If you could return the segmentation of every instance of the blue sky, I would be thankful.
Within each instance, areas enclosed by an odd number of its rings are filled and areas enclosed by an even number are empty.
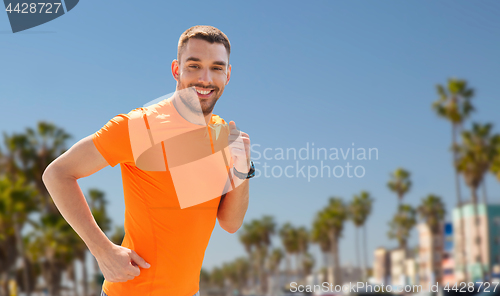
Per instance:
[[[496,132],[500,131],[498,87],[500,78],[500,3],[492,1],[401,1],[233,2],[181,2],[81,1],[72,11],[56,20],[24,32],[12,34],[6,13],[0,16],[0,98],[3,109],[0,124],[1,131],[19,132],[41,120],[48,120],[64,128],[73,135],[69,145],[96,131],[115,115],[124,113],[175,90],[175,81],[170,74],[170,63],[175,59],[178,39],[182,32],[193,25],[208,24],[221,29],[231,40],[232,78],[213,111],[228,121],[232,120],[249,135],[258,152],[268,148],[303,148],[307,145],[327,148],[374,148],[378,148],[378,159],[350,161],[350,165],[362,165],[366,172],[362,178],[273,178],[256,178],[251,181],[251,195],[246,221],[267,214],[273,215],[280,224],[288,221],[309,227],[316,212],[325,205],[329,196],[341,196],[347,201],[362,190],[368,190],[376,200],[368,225],[370,258],[373,249],[379,246],[395,247],[397,242],[387,240],[387,222],[396,210],[396,197],[386,187],[390,172],[401,166],[412,172],[413,187],[404,200],[415,206],[428,193],[440,195],[450,209],[455,200],[450,147],[451,128],[448,122],[438,118],[430,108],[436,97],[435,84],[445,84],[449,77],[464,78],[476,91],[474,121],[494,123]],[[105,191],[110,201],[110,212],[115,223],[123,223],[124,204],[119,167],[107,168],[79,181],[84,191],[94,186]],[[217,225],[206,252],[204,266],[211,267],[245,253],[236,234],[228,234]],[[354,262],[354,227],[348,222],[340,245],[342,263]],[[500,201],[500,183],[490,176],[486,181],[490,201]],[[260,158],[260,165],[279,166],[293,165],[296,161],[268,160]],[[349,160],[327,160],[324,164],[345,166]],[[320,166],[317,160],[300,161],[300,165]],[[464,186],[462,193],[467,196],[469,192]],[[411,242],[416,244],[416,232]]]

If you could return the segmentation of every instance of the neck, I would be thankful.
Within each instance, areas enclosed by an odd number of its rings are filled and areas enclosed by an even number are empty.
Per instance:
[[[194,112],[187,106],[186,106],[178,96],[174,96],[172,102],[178,113],[186,120],[194,124],[201,125],[208,125],[210,122],[212,116],[212,112],[206,115],[202,113]]]

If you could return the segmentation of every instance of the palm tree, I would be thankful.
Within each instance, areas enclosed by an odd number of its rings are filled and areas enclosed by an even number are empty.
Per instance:
[[[253,288],[255,284],[254,285],[255,262],[255,258],[253,250],[259,243],[260,238],[254,228],[252,224],[247,222],[243,226],[239,237],[240,241],[243,245],[249,257],[250,262],[249,266],[250,280],[249,286]]]
[[[282,249],[278,248],[274,248],[271,252],[271,254],[269,258],[269,269],[272,280],[273,285],[270,288],[271,295],[273,294],[276,289],[277,285],[276,286],[277,282],[279,285],[279,267],[284,255]]]
[[[357,257],[360,258],[359,252],[358,229],[359,227],[363,227],[365,230],[365,224],[366,220],[371,213],[372,207],[373,199],[367,191],[362,191],[359,195],[355,195],[349,207],[350,217],[356,227],[356,247]],[[366,239],[366,231],[364,231],[363,240],[363,248],[364,258],[362,266],[363,274],[363,278],[366,278],[366,267],[367,261],[366,256],[367,252]]]
[[[446,213],[445,207],[440,197],[435,195],[429,194],[426,198],[422,199],[421,205],[419,206],[417,210],[422,220],[424,220],[430,231],[432,239],[430,241],[431,245],[430,249],[433,250],[434,248],[434,237],[440,235],[443,221]],[[433,273],[435,277],[436,282],[441,282],[441,268],[437,266],[435,261],[433,257],[431,268]],[[441,261],[439,261],[440,266]]]
[[[42,260],[42,271],[44,278],[49,290],[49,294],[56,296],[60,295],[60,289],[62,273],[68,269],[68,265],[72,263],[76,255],[74,246],[78,244],[79,237],[65,220],[59,214],[46,214],[41,217],[40,223],[33,223],[34,229],[30,234],[29,244],[32,244],[46,247],[40,250],[40,254],[36,255]]]
[[[13,203],[9,189],[13,187],[13,181],[5,177],[4,176],[0,181],[0,267],[1,265],[0,272],[0,295],[8,295],[7,279],[12,275],[12,270],[15,265],[16,260],[20,250],[17,247],[17,239],[16,232],[14,229],[14,218],[12,212]]]
[[[297,237],[298,251],[297,253],[298,271],[299,278],[302,278],[304,275],[304,268],[303,264],[304,260],[304,257],[308,250],[309,240],[310,235],[308,231],[305,227],[302,226],[297,229]]]
[[[64,129],[60,128],[49,122],[42,121],[37,124],[36,129],[28,128],[27,127],[26,134],[30,144],[30,153],[33,163],[30,171],[32,179],[35,183],[35,185],[41,193],[45,200],[45,204],[48,212],[55,213],[59,213],[49,194],[42,180],[42,175],[48,165],[54,160],[66,151],[66,142],[71,138],[70,134],[66,133]]]
[[[269,246],[271,245],[271,236],[275,231],[276,225],[272,216],[265,215],[260,219],[255,219],[243,225],[243,231],[240,236],[240,240],[244,245],[252,260],[252,257],[257,270],[257,274],[260,284],[258,287],[259,290],[266,290],[267,287],[266,282],[266,272],[264,266],[265,260],[267,256]]]
[[[389,222],[390,229],[387,236],[391,239],[395,239],[399,242],[399,247],[406,250],[407,246],[407,241],[410,235],[411,229],[415,226],[416,222],[416,210],[411,206],[407,204],[401,204],[398,211],[395,215],[393,219]]]
[[[25,258],[20,241],[20,227],[24,223],[23,218],[26,219],[26,217],[20,216],[23,205],[23,202],[27,202],[28,207],[33,202],[29,202],[31,194],[23,190],[23,181],[19,179],[15,182],[3,174],[0,179],[0,267],[0,279],[5,279],[13,275],[16,260],[19,255]],[[0,295],[6,295],[8,294],[6,285],[0,288]],[[29,286],[25,284],[28,282],[27,274],[24,275],[25,287]],[[20,195],[20,197],[27,197],[20,200],[16,200],[15,195]]]
[[[260,275],[259,278],[261,285],[260,284],[261,291],[267,291],[267,273],[264,267],[264,263],[268,253],[268,250],[271,244],[271,235],[275,234],[276,228],[276,224],[273,217],[268,215],[264,215],[260,220],[255,220],[253,223],[254,226],[260,239],[258,240],[260,244],[257,249],[258,253],[258,258],[259,266],[258,270]]]
[[[44,249],[40,248],[40,245],[30,236],[23,236],[23,245],[25,246],[25,250],[28,261],[28,267],[30,275],[30,282],[29,286],[31,291],[36,285],[36,281],[42,274],[42,259],[44,255]]]
[[[485,175],[488,171],[497,151],[498,143],[500,143],[500,135],[491,135],[492,124],[486,124],[482,125],[477,123],[473,123],[472,130],[462,132],[462,144],[457,146],[455,150],[457,154],[456,163],[456,170],[463,175],[466,184],[471,190],[471,194],[475,219],[475,241],[479,250],[482,250],[481,246],[481,242],[479,234],[479,216],[477,206],[478,202],[477,189],[482,182]],[[476,258],[476,262],[483,266],[482,252],[479,252],[479,256]]]
[[[107,203],[104,192],[94,188],[88,190],[88,195],[90,200],[89,203],[92,214],[96,222],[103,232],[105,233],[109,231],[111,227],[111,220],[108,215],[106,209],[106,205]],[[92,281],[94,289],[94,294],[98,294],[100,289],[99,285],[102,285],[103,277],[99,270],[99,268],[97,260],[93,260],[94,264],[94,280]]]
[[[500,180],[500,143],[496,142],[498,143],[492,143],[497,145],[493,148],[495,151],[493,159],[491,163],[490,170],[491,173],[496,177],[499,182]]]
[[[200,271],[200,290],[204,290],[207,289],[210,283],[210,272],[206,270],[206,269],[202,267]]]
[[[410,179],[410,172],[402,168],[398,168],[395,172],[391,174],[391,179],[387,184],[388,188],[396,194],[398,198],[398,206],[401,205],[404,195],[410,190],[412,183]]]
[[[65,152],[65,141],[71,137],[63,129],[57,128],[54,124],[43,122],[39,122],[36,129],[28,128],[25,133],[14,133],[11,135],[3,134],[4,138],[4,146],[6,151],[1,153],[2,157],[0,171],[9,174],[15,182],[19,178],[24,178],[26,187],[33,185],[36,189],[36,200],[42,215],[60,215],[59,212],[52,201],[42,181],[42,174],[46,167],[51,162],[61,154]],[[44,275],[54,283],[65,269],[61,267],[66,264],[69,257],[65,257],[57,258],[53,256],[43,256],[44,260],[56,260],[59,262],[44,262]],[[18,237],[14,246],[21,244],[18,248],[25,249],[22,245],[24,241]],[[29,291],[30,285],[26,286],[26,270],[25,273],[24,285]],[[53,289],[53,293],[58,293],[58,286]],[[29,262],[25,259],[25,265],[29,267]],[[22,216],[27,214],[19,212],[18,215]],[[22,257],[27,254],[21,254]]]
[[[453,163],[455,170],[455,183],[458,211],[459,216],[457,220],[462,221],[463,214],[462,203],[459,174],[455,164],[457,159],[457,153],[455,148],[457,145],[457,137],[459,132],[462,128],[465,121],[474,110],[474,108],[470,101],[474,95],[474,89],[468,88],[466,80],[452,78],[448,79],[447,89],[441,85],[436,85],[437,92],[439,96],[438,100],[432,103],[432,107],[438,116],[447,120],[451,123],[452,129],[452,139]],[[465,225],[460,221],[460,231],[461,235],[460,250],[464,276],[464,280],[468,282],[468,272],[466,264],[465,237]]]
[[[81,271],[82,277],[82,291],[83,295],[88,295],[88,276],[86,260],[87,256],[88,249],[86,245],[82,239],[79,236],[74,238],[75,242],[73,245],[73,249],[75,260],[76,260],[80,261],[81,265],[82,273]]]
[[[234,262],[233,261],[235,272],[237,277],[236,286],[238,290],[238,292],[241,296],[242,291],[246,284],[247,280],[249,276],[249,266],[250,264],[247,258],[243,257],[240,257],[236,258]]]
[[[42,121],[37,124],[37,129],[27,128],[25,134],[13,133],[10,137],[4,133],[4,143],[7,150],[8,159],[6,163],[8,171],[14,174],[23,173],[28,181],[33,183],[39,192],[40,204],[44,213],[59,213],[42,181],[42,175],[47,166],[60,155],[66,151],[66,141],[72,137],[61,128],[59,128],[53,124]]]
[[[307,252],[303,257],[302,260],[302,265],[304,269],[304,276],[307,276],[311,274],[313,268],[315,263],[315,259],[314,258],[311,254]]]
[[[214,286],[222,289],[224,286],[224,273],[221,267],[215,267],[211,270],[210,275],[210,284]]]
[[[318,244],[323,255],[323,268],[324,273],[323,276],[323,280],[326,281],[327,277],[328,266],[330,265],[329,254],[331,251],[331,242],[328,234],[328,230],[325,223],[318,219],[315,219],[312,226],[311,235],[311,241]]]
[[[229,287],[226,288],[226,294],[229,296],[233,294],[233,290],[236,288],[238,281],[238,277],[237,270],[236,270],[234,262],[230,262],[228,263],[223,263],[222,268],[222,272],[224,276],[225,280],[225,284]]]
[[[331,250],[333,261],[333,279],[334,285],[340,284],[342,282],[341,273],[338,245],[339,240],[342,235],[345,220],[348,218],[348,210],[342,199],[337,197],[330,197],[327,206],[316,215],[317,223],[324,224],[327,230],[328,235],[331,242]]]
[[[273,275],[277,272],[279,272],[279,266],[284,255],[282,249],[278,248],[274,248],[271,252],[271,254],[269,260],[269,269]]]
[[[23,286],[28,296],[30,295],[29,275],[28,270],[28,263],[24,249],[21,233],[24,223],[30,213],[37,210],[36,203],[36,199],[37,193],[26,178],[28,170],[28,148],[29,144],[26,136],[21,134],[13,134],[11,137],[4,133],[4,145],[6,148],[6,152],[0,151],[1,160],[0,163],[0,173],[2,173],[5,190],[2,190],[4,194],[4,202],[5,218],[10,219],[12,223],[4,223],[7,232],[11,230],[15,239],[14,244],[5,246],[4,250],[11,248],[18,250],[24,264],[23,273]],[[27,204],[23,205],[23,199],[19,199],[19,202],[15,202],[17,198],[14,196],[19,193],[23,196],[29,195],[29,200],[24,200]],[[15,260],[18,254],[10,259]],[[6,267],[13,267],[9,264],[5,264]],[[3,241],[8,243],[8,240]],[[11,190],[15,187],[17,189]],[[2,238],[0,236],[0,243]]]
[[[291,281],[290,280],[291,260],[291,256],[298,251],[298,246],[297,231],[295,227],[291,223],[287,222],[280,228],[279,235],[286,253],[286,268],[287,282]]]
[[[115,226],[115,229],[113,233],[110,238],[111,242],[112,242],[117,245],[121,245],[123,241],[125,234],[124,227],[122,226]]]

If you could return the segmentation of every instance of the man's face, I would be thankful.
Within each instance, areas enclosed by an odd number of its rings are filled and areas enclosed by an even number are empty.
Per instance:
[[[200,106],[204,116],[211,113],[217,101],[222,94],[230,78],[231,67],[228,63],[228,57],[226,49],[222,43],[210,43],[204,40],[198,39],[190,39],[179,57],[180,61],[174,60],[172,63],[172,73],[177,82],[177,90],[184,89],[190,87],[195,87],[199,102],[193,101],[194,95],[182,100],[185,105],[193,112],[199,112]]]

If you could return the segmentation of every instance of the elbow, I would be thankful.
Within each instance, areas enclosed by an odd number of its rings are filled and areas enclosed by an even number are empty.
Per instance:
[[[42,174],[42,181],[47,188],[53,180],[59,178],[61,172],[58,168],[58,167],[54,165],[54,162],[53,162],[47,166]]]
[[[234,234],[239,228],[238,226],[237,228],[235,227],[231,228],[223,228],[229,233]]]
[[[50,164],[45,168],[45,169],[42,174],[42,181],[46,187],[52,174],[52,170]]]
[[[237,224],[239,225],[228,223],[222,223],[220,220],[219,223],[221,227],[222,228],[229,233],[233,234],[241,227],[241,223]]]

